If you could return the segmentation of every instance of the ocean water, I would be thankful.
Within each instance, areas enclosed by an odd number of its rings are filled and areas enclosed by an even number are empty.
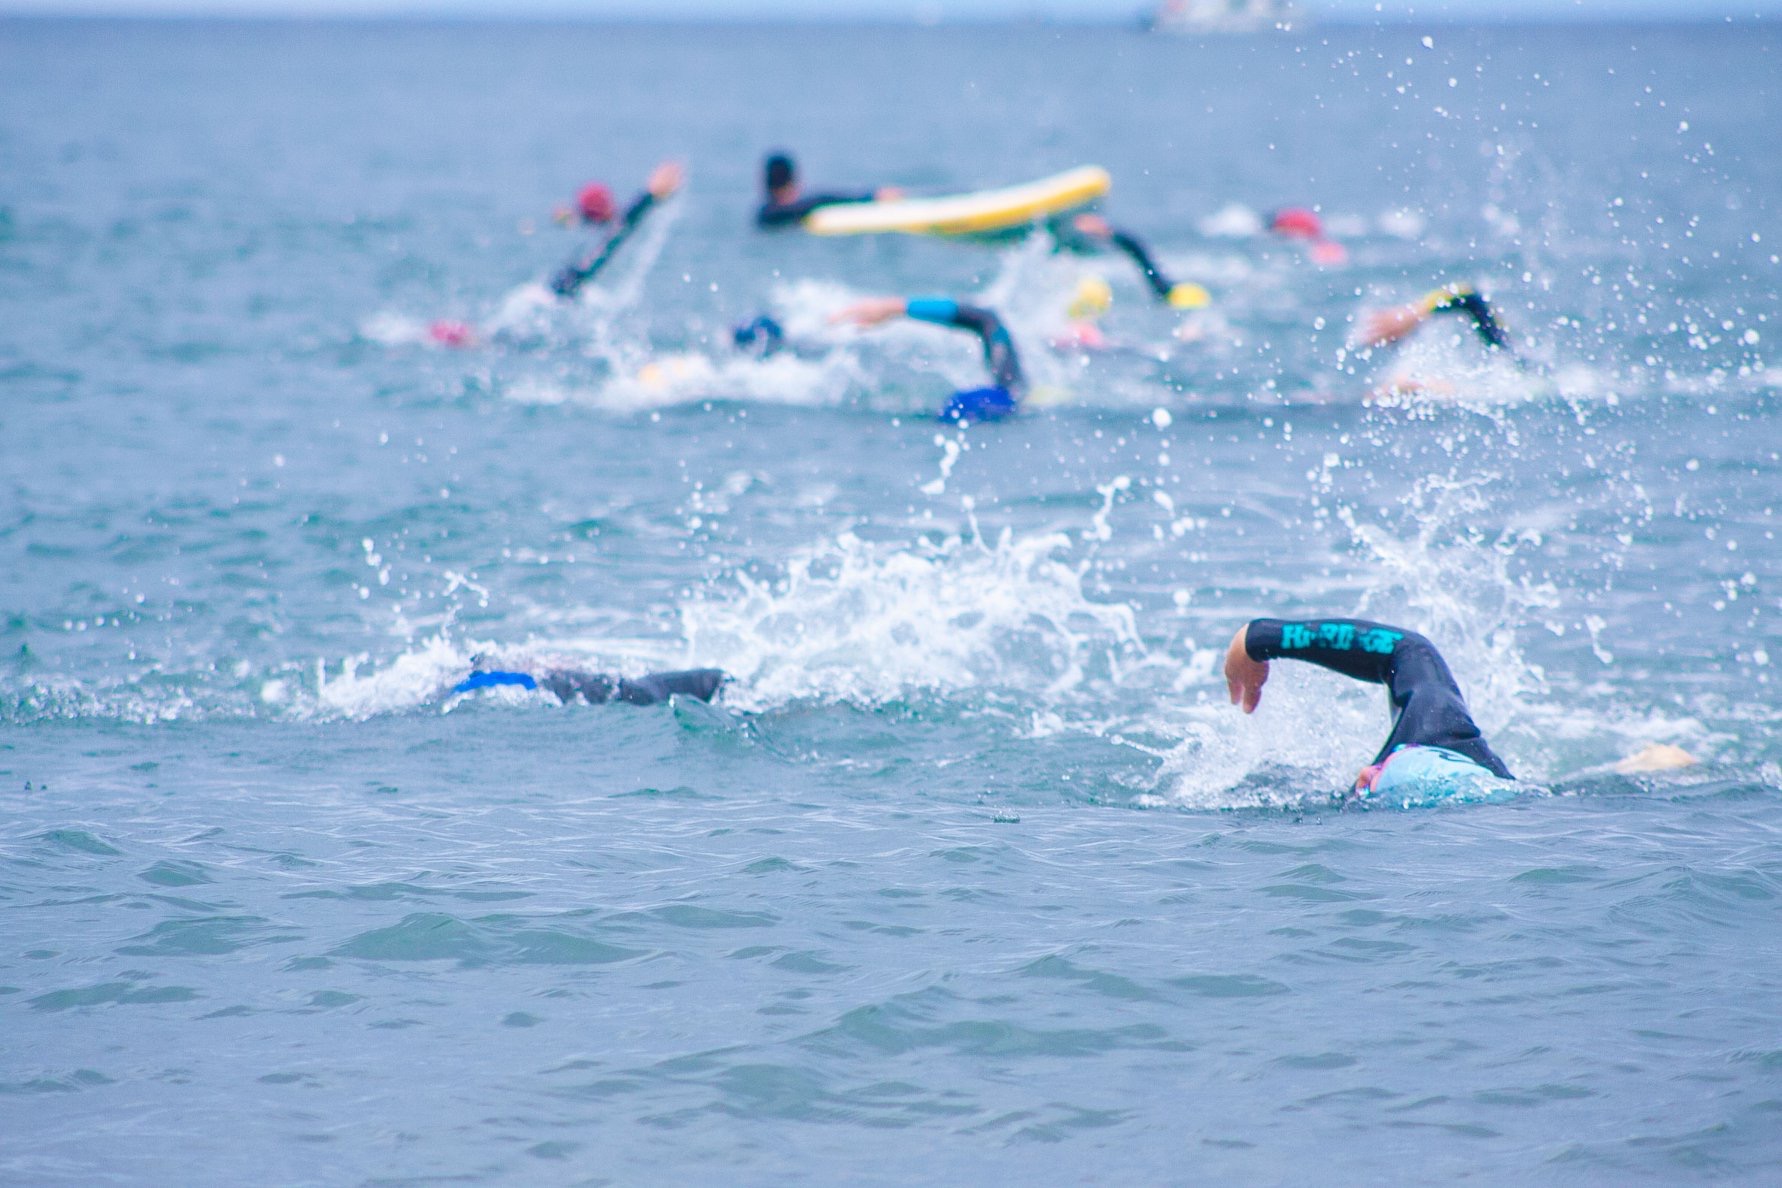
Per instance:
[[[9,1183],[1354,1183],[1773,1183],[1782,1153],[1782,573],[1777,542],[1782,159],[1776,25],[1323,28],[1303,37],[1201,42],[1106,28],[751,28],[8,21],[0,25],[0,862],[0,1178]],[[1254,719],[1228,707],[1217,665],[1233,629],[1254,615],[1360,614],[1418,628],[1440,644],[1521,791],[1498,802],[1342,808],[1342,794],[1388,729],[1379,691],[1282,663]],[[1106,210],[1215,301],[1190,319],[1148,304],[1129,265],[1017,246],[762,235],[749,225],[761,153],[792,147],[813,184],[969,189],[1098,162],[1116,179]],[[1002,308],[1046,400],[1011,423],[954,431],[931,419],[950,389],[983,382],[972,342],[913,324],[857,335],[825,320],[855,296],[947,292]],[[568,708],[532,694],[447,695],[476,656],[611,667],[724,666],[735,679],[716,705]],[[526,288],[584,247],[548,217],[589,176],[627,193],[665,155],[686,160],[689,183],[582,302],[543,308]],[[1358,316],[1453,280],[1488,292],[1530,365],[1509,367],[1444,321],[1393,352],[1348,346]],[[1053,349],[1068,294],[1089,273],[1113,284],[1106,353]],[[1316,205],[1349,259],[1323,269],[1255,224],[1279,205]],[[798,350],[763,362],[737,355],[727,328],[761,311],[785,322]],[[1615,775],[1613,761],[1652,742],[1683,746],[1701,762],[1672,774]],[[485,345],[440,350],[424,332],[439,317],[478,325]]]

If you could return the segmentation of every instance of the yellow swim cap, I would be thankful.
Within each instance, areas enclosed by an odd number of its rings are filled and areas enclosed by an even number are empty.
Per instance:
[[[1067,312],[1069,317],[1076,320],[1092,319],[1106,312],[1111,304],[1113,294],[1110,285],[1098,275],[1084,278],[1078,285]]]
[[[1173,285],[1167,296],[1168,304],[1174,308],[1183,309],[1197,309],[1206,307],[1211,301],[1210,292],[1200,285],[1192,282],[1181,282]]]

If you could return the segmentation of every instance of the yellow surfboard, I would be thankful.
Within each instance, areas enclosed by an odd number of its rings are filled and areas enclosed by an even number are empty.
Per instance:
[[[1004,188],[951,196],[830,205],[813,210],[802,222],[806,230],[819,235],[845,235],[897,233],[949,236],[991,235],[1027,226],[1034,222],[1088,205],[1108,192],[1112,183],[1107,171],[1097,166],[1084,166],[1040,180]]]

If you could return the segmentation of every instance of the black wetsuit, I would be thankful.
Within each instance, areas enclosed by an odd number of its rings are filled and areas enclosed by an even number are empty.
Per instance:
[[[1247,627],[1244,648],[1253,660],[1296,659],[1310,662],[1355,679],[1387,685],[1397,716],[1393,730],[1373,762],[1381,763],[1403,744],[1438,747],[1463,755],[1502,779],[1514,778],[1483,738],[1446,663],[1430,641],[1417,633],[1368,621],[1341,619],[1291,621],[1256,619]]]
[[[992,310],[960,303],[948,298],[912,298],[906,304],[906,315],[913,319],[965,329],[975,333],[982,342],[986,364],[991,372],[992,382],[1018,398],[1024,393],[1026,383],[1012,339],[999,317]]]
[[[758,227],[771,229],[795,225],[817,208],[825,206],[869,202],[876,198],[873,192],[859,193],[822,193],[803,196],[791,202],[777,203],[770,199],[759,208],[756,218]]]
[[[1479,337],[1491,348],[1510,350],[1508,337],[1488,303],[1472,289],[1463,288],[1456,290],[1445,290],[1430,299],[1429,311],[1432,315],[1440,313],[1462,313],[1470,318]]]
[[[1114,227],[1108,237],[1089,234],[1078,229],[1070,218],[1053,221],[1050,230],[1059,247],[1067,251],[1078,252],[1096,252],[1110,245],[1133,260],[1156,298],[1166,302],[1175,285],[1160,269],[1144,244],[1133,233]]]
[[[646,214],[656,203],[655,195],[646,191],[638,196],[622,216],[618,226],[597,250],[567,265],[553,277],[549,284],[552,291],[562,298],[571,298],[608,264],[624,241],[632,235]]]
[[[648,705],[664,702],[672,695],[689,696],[702,701],[711,701],[727,677],[720,669],[699,669],[654,673],[634,678],[615,677],[611,674],[588,671],[564,669],[548,671],[536,677],[539,686],[553,693],[565,704],[577,700],[590,704],[600,704],[615,701],[638,705]]]

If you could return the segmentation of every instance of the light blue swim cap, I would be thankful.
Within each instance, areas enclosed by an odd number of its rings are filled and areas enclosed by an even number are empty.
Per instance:
[[[1516,782],[1495,776],[1491,771],[1465,756],[1442,747],[1417,745],[1398,748],[1387,760],[1372,791],[1365,795],[1366,800],[1410,807],[1444,802],[1501,800],[1515,795]]]

